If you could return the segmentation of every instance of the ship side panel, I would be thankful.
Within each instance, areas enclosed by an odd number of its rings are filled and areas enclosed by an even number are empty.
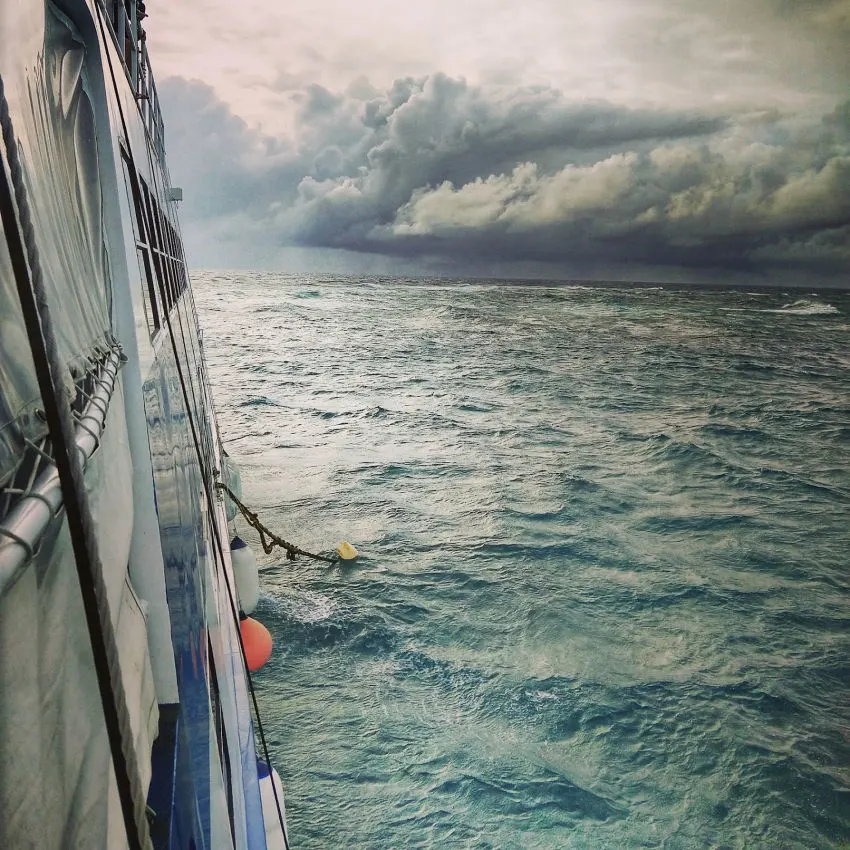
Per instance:
[[[137,341],[141,364],[147,365],[143,386],[144,405],[175,661],[181,712],[175,817],[183,819],[173,835],[189,835],[187,810],[192,797],[198,814],[198,827],[205,845],[217,848],[230,845],[266,850],[250,707],[232,607],[222,570],[230,571],[226,521],[216,492],[206,495],[201,466],[211,481],[218,468],[218,456],[197,321],[174,204],[165,200],[169,176],[135,111],[122,92],[127,131],[122,137],[124,173],[137,262],[128,253]],[[233,826],[220,819],[227,811],[233,812]],[[222,529],[217,540],[212,529]],[[188,769],[192,776],[179,778]]]
[[[211,505],[202,489],[201,500],[205,508],[206,531],[200,533],[199,562],[207,579],[206,628],[209,641],[207,678],[211,693],[217,691],[220,697],[212,700],[211,726],[220,730],[218,749],[211,752],[211,782],[219,787],[222,766],[225,774],[222,790],[231,800],[236,845],[265,850],[265,832],[257,771],[256,752],[249,696],[232,601],[235,585],[232,573],[223,504],[217,493],[211,492]],[[201,333],[186,267],[175,204],[165,200],[170,177],[152,146],[148,145],[148,171],[141,179],[151,234],[152,273],[161,294],[164,348],[172,348],[182,377],[181,392],[188,405],[197,438],[199,461],[209,473],[217,475],[221,465],[214,425],[214,409],[202,354]],[[199,759],[203,737],[197,739]],[[169,310],[169,299],[177,297]],[[164,355],[157,349],[157,360]]]
[[[29,163],[37,230],[64,360],[79,372],[113,335],[121,341],[127,358],[109,416],[107,432],[86,476],[109,574],[108,587],[143,783],[151,776],[150,748],[159,704],[163,706],[163,735],[150,785],[170,789],[156,805],[168,804],[161,848],[265,848],[250,700],[232,594],[234,586],[223,507],[213,486],[220,460],[198,326],[173,202],[167,201],[169,180],[162,154],[162,130],[150,103],[138,100],[106,21],[93,0],[59,0],[58,5],[0,0],[0,66]],[[9,833],[10,818],[0,817],[0,845],[5,837],[31,834],[36,846],[50,846],[77,834],[70,845],[119,847],[125,840],[91,668],[72,585],[56,583],[72,574],[66,527],[54,529],[10,596],[0,598],[5,613],[0,628],[0,750],[4,755],[0,797],[0,814],[49,811],[50,817],[26,817]],[[12,462],[39,398],[31,398],[31,380],[18,384],[27,399],[15,409],[15,421],[0,441],[0,463]],[[44,735],[55,743],[57,734],[66,742],[57,774],[37,770],[37,783],[8,771],[8,764],[45,764]],[[50,615],[36,625],[32,652],[7,653],[24,621],[8,612],[10,598],[25,621],[34,607]],[[45,733],[17,750],[11,735],[25,717],[40,716]],[[83,819],[64,807],[67,792],[77,801],[93,798]],[[110,16],[128,4],[136,26],[135,0],[105,4]],[[52,25],[57,49],[40,54]],[[34,666],[52,677],[49,684],[27,673]],[[65,133],[75,140],[69,148],[56,148]],[[4,324],[3,357],[12,338]]]
[[[122,373],[125,390],[124,403],[130,448],[133,459],[132,488],[134,503],[134,523],[128,569],[134,588],[145,604],[148,624],[149,647],[158,701],[164,705],[178,701],[177,684],[155,500],[141,377],[149,371],[154,358],[154,342],[149,332],[143,293],[140,283],[136,236],[124,153],[127,147],[123,130],[137,144],[144,144],[144,131],[133,118],[136,111],[131,90],[113,84],[108,61],[91,63],[98,127],[106,128],[100,139],[104,231],[107,237],[113,288],[112,310],[115,334],[122,343],[128,361]],[[89,48],[101,56],[110,55],[113,69],[121,67],[111,40],[103,41],[99,21],[92,20],[85,0],[75,0],[69,7]]]
[[[139,119],[135,98],[112,40],[100,37],[108,29],[93,10],[99,48],[111,59],[102,65],[112,128],[113,171],[121,225],[111,231],[120,235],[121,262],[113,263],[125,270],[126,285],[116,300],[117,325],[128,355],[128,413],[134,460],[133,484],[141,514],[134,530],[130,563],[134,583],[147,604],[158,699],[162,704],[178,704],[179,719],[171,765],[173,792],[168,843],[173,848],[210,848],[210,766],[207,741],[210,734],[205,649],[202,635],[204,620],[202,584],[198,563],[199,485],[174,352],[166,340],[161,304],[152,299],[145,261],[151,235],[134,202],[133,181],[138,160],[151,183],[146,131]],[[159,308],[158,328],[153,322],[155,308]]]

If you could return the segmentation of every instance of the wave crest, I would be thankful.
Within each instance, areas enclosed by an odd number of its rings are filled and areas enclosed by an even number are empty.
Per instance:
[[[784,305],[780,309],[765,310],[762,312],[802,315],[820,315],[839,314],[838,308],[833,305],[827,303],[805,299],[799,299]]]

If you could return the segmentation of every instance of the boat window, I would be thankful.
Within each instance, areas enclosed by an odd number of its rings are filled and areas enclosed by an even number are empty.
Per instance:
[[[184,268],[182,246],[177,232],[163,211],[155,194],[143,177],[137,173],[127,153],[122,147],[122,157],[129,200],[135,214],[132,221],[141,275],[145,292],[145,308],[152,337],[162,328],[165,315],[170,313],[187,286],[187,276]]]
[[[162,327],[160,304],[148,254],[149,244],[139,180],[126,152],[122,147],[121,153],[125,180],[125,186],[132,211],[131,218],[137,252],[138,267],[142,288],[143,299],[149,332],[152,340]]]
[[[137,258],[141,277],[143,282],[142,286],[143,292],[147,297],[143,298],[146,315],[152,338],[159,330],[161,325],[156,294],[150,267],[149,256],[145,247],[137,244]]]

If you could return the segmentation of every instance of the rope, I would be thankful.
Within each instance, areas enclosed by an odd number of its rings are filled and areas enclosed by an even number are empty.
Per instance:
[[[3,81],[0,76],[0,124],[12,186],[4,168],[0,163],[0,211],[46,418],[53,443],[54,460],[60,481],[107,732],[128,843],[131,850],[144,850],[151,846],[145,796],[143,792],[119,661],[115,631],[109,607],[103,567],[99,554],[93,519],[87,496],[80,457],[75,445],[72,413],[68,399],[56,386],[61,386],[63,369],[53,328],[23,173]]]
[[[261,522],[257,514],[253,512],[242,503],[229,487],[219,481],[216,485],[218,489],[223,490],[235,504],[248,524],[258,532],[263,549],[266,554],[270,554],[276,546],[286,550],[288,560],[293,560],[299,555],[328,563],[335,564],[339,559],[308,552],[282,539]]]

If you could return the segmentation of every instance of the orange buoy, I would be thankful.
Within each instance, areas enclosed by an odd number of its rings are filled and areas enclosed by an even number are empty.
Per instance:
[[[252,672],[259,670],[270,658],[273,644],[271,634],[263,624],[253,618],[247,617],[240,622],[240,629],[247,662],[248,669]]]

